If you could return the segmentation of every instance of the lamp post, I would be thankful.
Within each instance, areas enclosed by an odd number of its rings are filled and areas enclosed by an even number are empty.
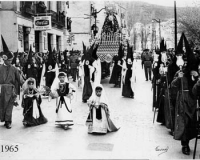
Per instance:
[[[161,23],[160,19],[156,20],[158,19],[152,19],[152,24],[155,20],[155,22],[159,23],[159,35],[160,39],[159,37],[161,43],[161,28],[160,23]]]

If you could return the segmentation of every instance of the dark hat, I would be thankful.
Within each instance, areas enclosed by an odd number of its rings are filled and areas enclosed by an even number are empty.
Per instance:
[[[167,51],[166,46],[164,39],[165,38],[163,38],[160,43],[160,52],[162,52]]]
[[[58,62],[61,63],[61,52],[59,50],[58,55]]]
[[[127,59],[126,57],[127,61],[130,57],[131,61],[133,61],[133,47],[130,47],[129,42],[127,45]]]
[[[122,59],[124,55],[123,48],[122,44],[123,46],[122,42],[119,47],[118,54],[118,58],[121,59]]]
[[[96,45],[96,46],[92,53],[92,57],[96,60],[98,59],[97,53],[98,45]]]
[[[30,50],[29,51],[27,64],[31,64],[33,55],[32,49],[32,45],[30,45]]]
[[[180,38],[179,42],[177,46],[176,52],[176,56],[178,54],[182,54],[183,55],[184,54],[183,47],[184,38],[184,34],[183,32]]]
[[[9,60],[13,58],[14,56],[12,52],[10,51],[9,50],[5,41],[4,40],[3,36],[1,36],[2,40],[3,50],[2,56],[4,60]]]
[[[64,76],[65,78],[66,74],[65,72],[60,72],[58,75],[58,77]]]
[[[91,65],[93,63],[95,59],[92,57],[92,53],[94,49],[93,50],[94,46],[94,42],[93,45],[89,48],[87,49],[85,53],[82,57],[82,61],[85,60],[89,60],[90,62]]]
[[[193,51],[192,51],[187,39],[188,38],[186,38],[184,33],[182,33],[180,40],[177,47],[176,54],[184,54],[183,56],[183,59],[188,62],[187,63],[186,69],[189,71],[192,69],[197,68],[198,64],[197,66],[197,59],[196,59],[194,54]],[[184,53],[183,48],[185,46],[186,51],[185,55]]]
[[[184,34],[183,32],[183,37],[184,39],[186,52],[187,62],[187,66],[189,69],[193,67],[197,67],[198,65],[197,64],[197,60],[193,52],[192,51],[187,39]]]
[[[50,64],[54,69],[55,65],[55,61],[53,59],[53,55],[51,47],[51,45],[49,45],[48,48],[49,51],[47,63],[47,68]]]

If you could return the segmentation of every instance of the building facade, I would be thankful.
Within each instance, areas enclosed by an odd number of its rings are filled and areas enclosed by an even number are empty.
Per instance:
[[[2,8],[0,12],[1,18],[1,28],[2,34],[10,50],[16,52],[16,51],[23,52],[23,51],[27,52],[32,44],[32,50],[36,52],[48,52],[48,46],[51,45],[52,49],[54,49],[62,51],[66,49],[66,36],[69,28],[67,28],[67,10],[69,6],[66,1],[2,1],[1,4]],[[34,30],[34,17],[38,17],[40,16],[50,16],[51,22],[51,29],[47,30]]]

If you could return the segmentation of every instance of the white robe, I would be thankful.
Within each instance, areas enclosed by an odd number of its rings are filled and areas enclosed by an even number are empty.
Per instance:
[[[72,105],[71,107],[72,102],[71,97],[70,98],[69,94],[65,96],[64,95],[64,99],[65,101],[67,106],[65,106],[65,104],[60,105],[59,103],[60,99],[60,96],[58,96],[57,89],[59,89],[59,82],[56,88],[56,86],[54,87],[54,91],[52,92],[57,99],[56,100],[56,108],[58,108],[59,106],[58,113],[56,113],[56,117],[55,124],[58,125],[73,125],[73,120],[72,109]],[[69,93],[73,92],[71,91],[76,89],[75,88],[72,84],[70,84],[69,82]]]
[[[101,80],[101,62],[99,58],[95,61],[95,68],[96,68],[94,81],[94,85],[100,84]]]

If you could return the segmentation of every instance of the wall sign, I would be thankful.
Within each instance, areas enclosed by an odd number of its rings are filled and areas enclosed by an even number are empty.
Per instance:
[[[51,16],[37,16],[39,17],[34,17],[34,29],[38,31],[39,29],[39,31],[44,30],[50,30],[52,27],[51,20]]]
[[[22,25],[18,25],[18,40],[21,41],[23,40],[23,26]]]

